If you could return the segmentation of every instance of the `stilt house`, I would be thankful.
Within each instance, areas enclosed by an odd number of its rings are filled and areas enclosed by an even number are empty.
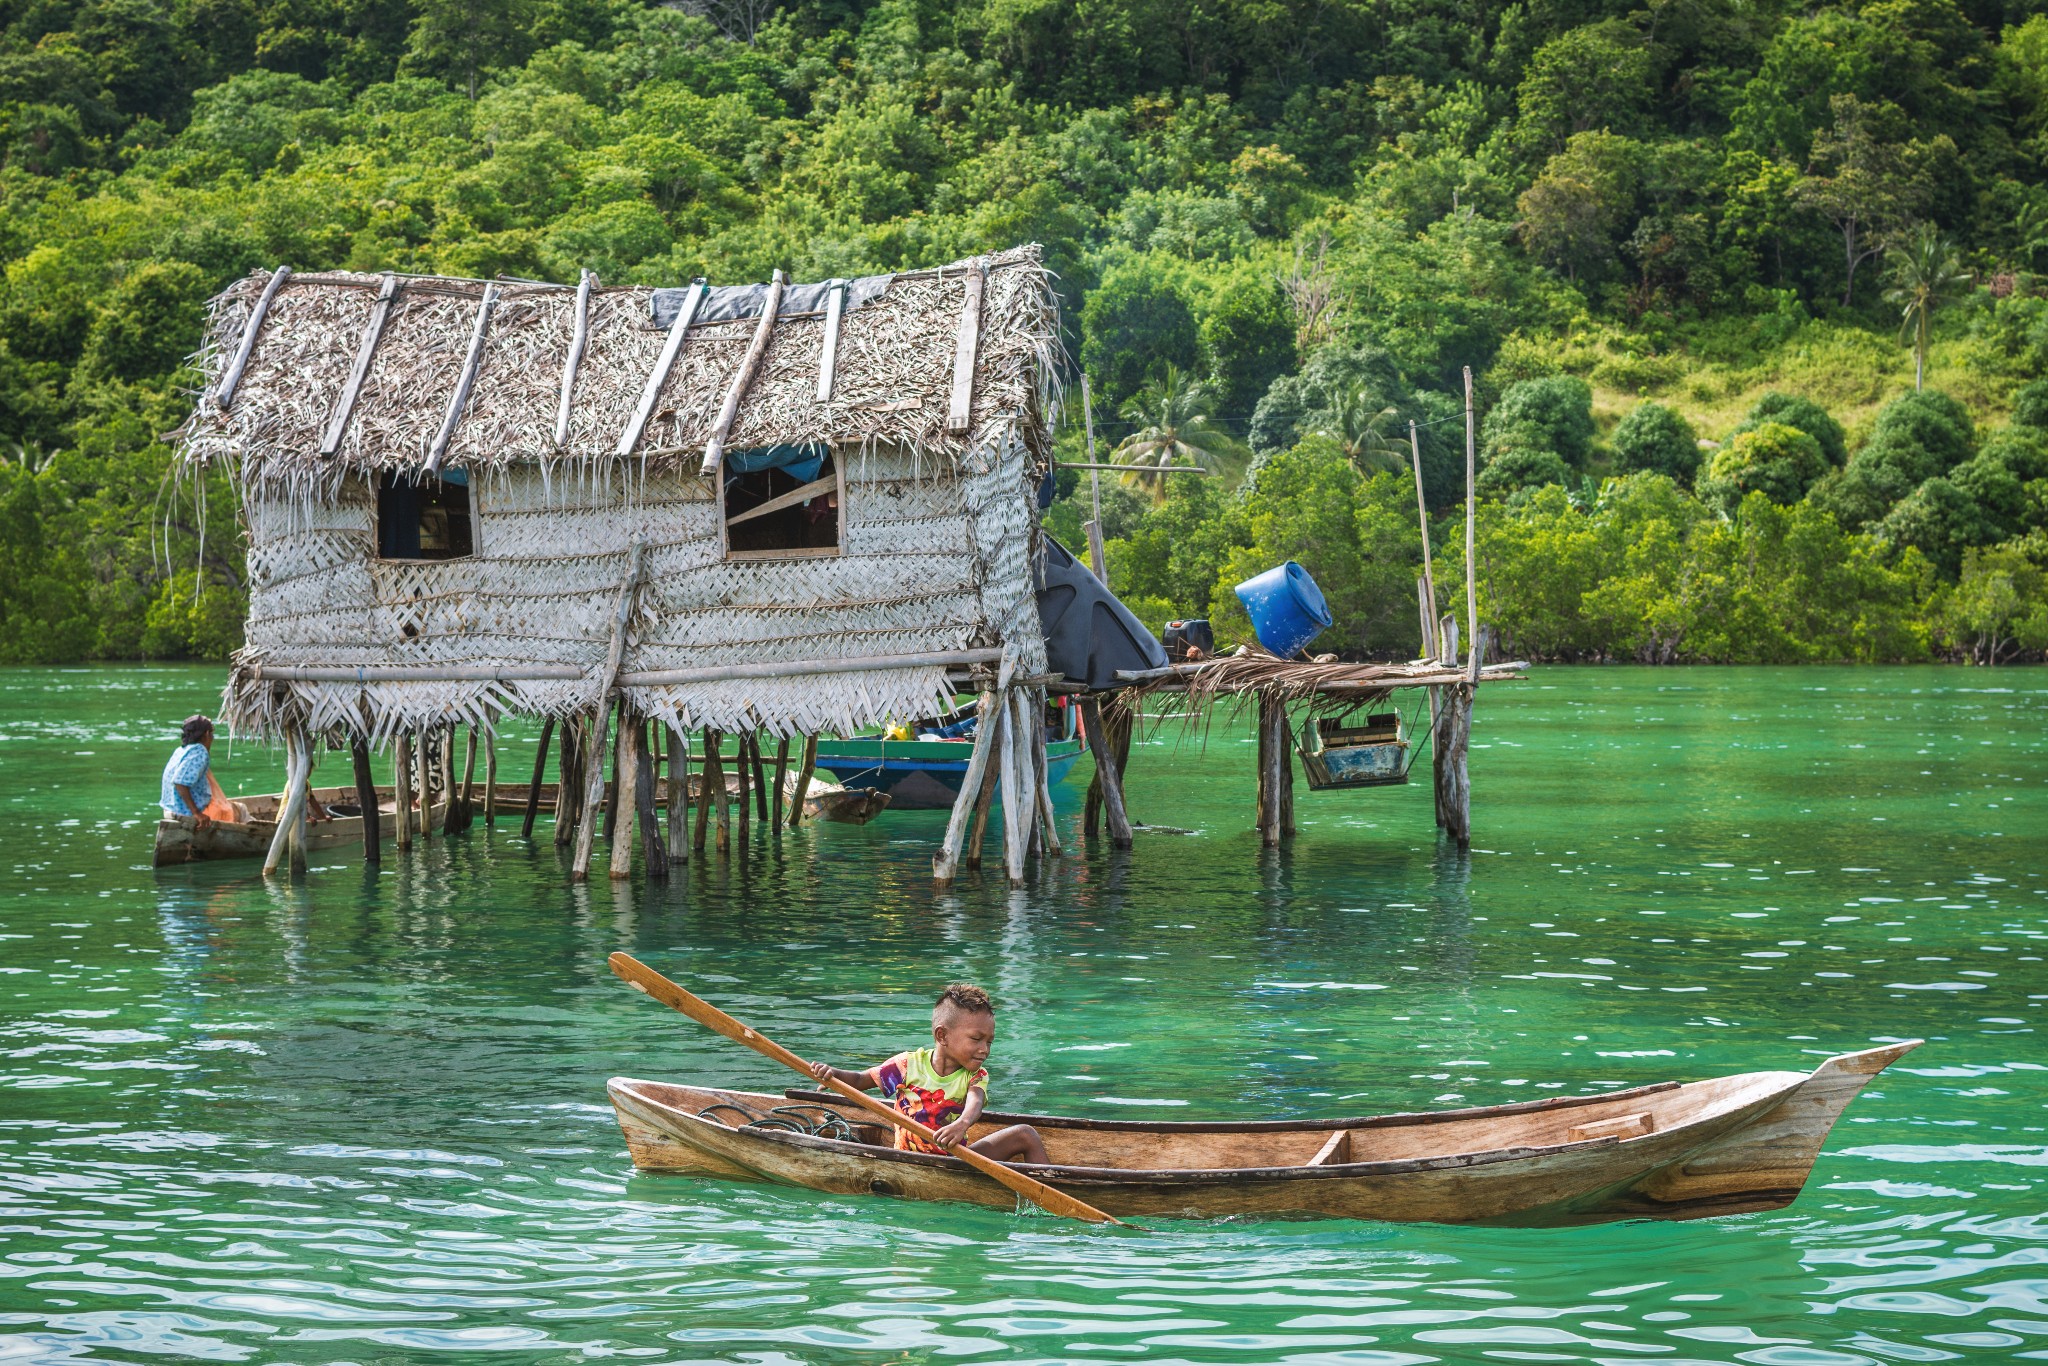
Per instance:
[[[928,270],[822,284],[648,289],[349,273],[257,273],[214,300],[200,405],[181,435],[184,459],[230,467],[238,483],[248,544],[248,640],[234,658],[223,713],[241,731],[300,738],[343,733],[370,744],[460,721],[487,728],[506,712],[601,721],[611,705],[669,728],[816,736],[930,714],[961,686],[993,688],[1042,684],[1047,665],[1033,576],[1039,484],[1049,474],[1058,308],[1035,246]]]

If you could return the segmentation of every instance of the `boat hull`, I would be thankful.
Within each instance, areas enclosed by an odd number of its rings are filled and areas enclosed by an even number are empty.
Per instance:
[[[888,794],[891,809],[952,809],[960,793],[972,746],[970,741],[887,741],[871,737],[820,743],[817,767],[832,774],[838,783],[850,790],[868,790]],[[1046,752],[1048,785],[1063,783],[1085,746],[1080,739],[1049,741]]]
[[[1908,1043],[1832,1058],[1811,1073],[1762,1072],[1695,1083],[1464,1111],[1317,1121],[1208,1125],[1082,1120],[1054,1116],[986,1115],[974,1137],[1020,1120],[1037,1126],[1053,1162],[1019,1168],[1120,1218],[1331,1218],[1550,1226],[1640,1218],[1687,1219],[1777,1209],[1796,1198],[1836,1118],[1871,1076],[1913,1046]],[[735,1104],[763,1114],[785,1098],[618,1078],[608,1088],[635,1165],[645,1170],[779,1182],[837,1194],[871,1194],[1016,1208],[1015,1195],[952,1157],[895,1151],[870,1127],[857,1142],[728,1125],[695,1113],[707,1105]],[[833,1105],[851,1123],[866,1124],[858,1110]]]

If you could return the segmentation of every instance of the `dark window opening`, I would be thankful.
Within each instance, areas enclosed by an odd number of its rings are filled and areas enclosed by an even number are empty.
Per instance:
[[[744,470],[745,458],[768,453],[733,452],[742,458],[727,466],[723,488],[727,554],[734,556],[757,555],[799,557],[806,554],[835,555],[841,546],[841,483],[834,453],[813,450],[803,459],[788,459],[767,468]]]
[[[379,557],[393,560],[447,560],[474,555],[471,503],[465,474],[452,470],[441,477],[420,477],[388,472],[379,475],[377,494],[377,529]]]

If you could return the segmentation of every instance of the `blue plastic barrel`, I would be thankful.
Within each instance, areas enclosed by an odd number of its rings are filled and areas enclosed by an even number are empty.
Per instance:
[[[1249,615],[1260,644],[1275,655],[1285,658],[1294,656],[1333,622],[1323,594],[1308,573],[1297,562],[1289,561],[1238,584],[1234,589]]]

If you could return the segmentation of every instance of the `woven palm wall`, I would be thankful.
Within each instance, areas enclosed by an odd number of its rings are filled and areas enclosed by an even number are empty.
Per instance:
[[[286,723],[370,728],[376,736],[453,719],[488,725],[503,712],[561,715],[596,704],[632,544],[646,546],[645,572],[626,634],[624,673],[1006,647],[1027,675],[1044,669],[1031,572],[1036,484],[1046,468],[1056,316],[1034,249],[990,261],[969,430],[949,433],[945,419],[965,284],[960,270],[898,278],[877,302],[846,316],[833,401],[816,401],[822,318],[779,319],[733,428],[732,446],[831,440],[846,464],[841,554],[806,558],[726,561],[721,551],[714,486],[699,470],[707,421],[729,388],[753,319],[690,333],[642,441],[624,460],[614,450],[664,338],[647,320],[645,290],[606,291],[592,304],[590,348],[578,374],[569,443],[552,442],[573,291],[535,288],[506,305],[525,322],[499,320],[446,463],[470,479],[476,554],[458,561],[389,563],[376,557],[372,491],[377,471],[416,468],[443,419],[481,291],[480,282],[431,280],[395,305],[339,450],[320,458],[321,435],[357,350],[373,292],[319,277],[278,290],[232,404],[203,403],[183,435],[186,459],[231,462],[243,492],[251,599],[246,648],[237,656],[223,711],[238,729],[262,733]],[[684,726],[840,733],[927,713],[950,692],[943,666],[628,687],[636,707]],[[572,665],[579,677],[543,680],[277,682],[257,669]],[[218,300],[207,371],[216,378],[242,334],[261,281],[251,280]]]

